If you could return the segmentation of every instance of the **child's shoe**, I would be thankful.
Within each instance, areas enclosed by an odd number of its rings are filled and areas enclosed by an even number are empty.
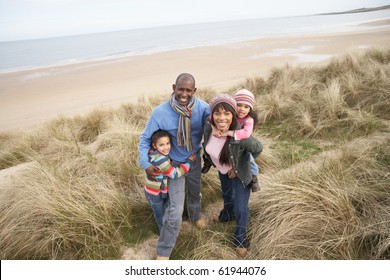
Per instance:
[[[259,185],[257,176],[253,176],[252,180],[251,185],[252,192],[255,192],[260,191],[260,185]]]

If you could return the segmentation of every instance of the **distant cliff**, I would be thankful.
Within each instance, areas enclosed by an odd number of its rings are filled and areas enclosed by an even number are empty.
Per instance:
[[[323,13],[317,15],[331,15],[342,14],[357,13],[368,12],[381,10],[390,9],[390,5],[386,5],[384,6],[369,8],[361,8],[347,11],[341,12]]]

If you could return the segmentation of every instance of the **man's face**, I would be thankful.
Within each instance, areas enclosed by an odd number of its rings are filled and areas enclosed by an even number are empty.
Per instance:
[[[175,98],[181,106],[185,106],[188,105],[193,95],[195,94],[196,90],[192,81],[188,79],[182,79],[178,81],[178,83],[173,85],[174,95],[175,93]]]

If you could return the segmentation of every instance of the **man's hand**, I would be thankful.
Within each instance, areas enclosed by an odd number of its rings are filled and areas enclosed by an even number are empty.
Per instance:
[[[190,161],[193,162],[195,161],[197,156],[196,157],[196,153],[194,153],[190,155],[189,158]]]
[[[155,175],[156,177],[156,175],[159,171],[160,170],[156,167],[152,165],[150,166],[146,169],[145,170],[145,171],[147,175],[147,176],[150,180],[157,181]]]

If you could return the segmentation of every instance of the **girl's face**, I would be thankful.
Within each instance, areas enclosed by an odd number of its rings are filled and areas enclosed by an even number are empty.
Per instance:
[[[239,119],[244,118],[249,114],[251,107],[249,105],[241,103],[238,103],[237,106],[237,115]]]
[[[170,138],[166,136],[160,138],[156,141],[157,142],[152,144],[153,148],[157,150],[159,152],[164,155],[168,155],[170,151],[171,147],[170,140]]]
[[[226,131],[228,131],[233,119],[233,114],[229,111],[227,111],[221,107],[220,107],[214,111],[212,116],[213,118],[213,120],[217,129],[223,132]]]

